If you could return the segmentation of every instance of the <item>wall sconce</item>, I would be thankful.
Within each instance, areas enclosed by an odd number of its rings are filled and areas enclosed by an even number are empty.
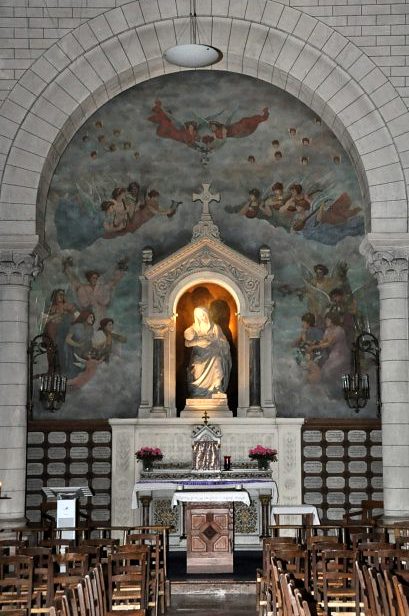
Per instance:
[[[28,350],[28,381],[27,404],[28,417],[32,420],[33,405],[34,379],[39,379],[39,398],[43,408],[52,412],[57,410],[61,407],[65,400],[66,393],[67,377],[60,374],[60,367],[57,347],[50,337],[45,334],[40,334],[30,342]],[[48,369],[46,373],[34,374],[34,366],[38,357],[47,354]]]
[[[342,376],[342,386],[345,400],[349,408],[353,409],[358,413],[361,408],[365,407],[370,398],[369,375],[361,373],[360,365],[361,355],[367,353],[372,356],[376,371],[376,394],[377,416],[381,417],[380,376],[380,348],[378,339],[372,333],[364,331],[356,338],[352,348],[353,375],[347,374]]]

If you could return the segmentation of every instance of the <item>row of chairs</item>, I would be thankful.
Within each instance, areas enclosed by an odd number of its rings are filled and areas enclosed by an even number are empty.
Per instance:
[[[170,584],[167,573],[167,546],[162,532],[135,532],[126,535],[126,543],[121,545],[117,539],[103,539],[83,540],[76,547],[72,541],[64,539],[44,540],[36,547],[27,547],[25,542],[20,540],[5,541],[0,547],[0,609],[11,604],[15,607],[24,604],[25,609],[39,608],[52,605],[56,597],[68,588],[73,588],[86,576],[89,569],[100,566],[105,575],[108,591],[108,601],[111,609],[115,609],[115,604],[125,602],[124,589],[128,591],[129,599],[139,597],[142,606],[150,609],[153,614],[163,613],[170,604]],[[18,596],[18,601],[13,602]]]
[[[359,586],[359,594],[361,603],[364,608],[364,613],[373,616],[408,616],[409,612],[409,588],[406,571],[401,571],[393,572],[387,569],[368,566],[367,565],[356,562],[356,569]]]
[[[263,570],[257,572],[257,606],[260,616],[279,613],[275,606],[276,601],[281,605],[277,587],[281,573],[292,574],[309,594],[326,615],[340,609],[347,613],[359,613],[360,607],[357,601],[357,581],[356,562],[375,567],[379,570],[395,571],[402,575],[409,575],[409,552],[384,542],[369,542],[358,544],[355,548],[339,543],[336,537],[310,537],[306,546],[297,544],[293,538],[286,537],[265,539],[263,549]]]

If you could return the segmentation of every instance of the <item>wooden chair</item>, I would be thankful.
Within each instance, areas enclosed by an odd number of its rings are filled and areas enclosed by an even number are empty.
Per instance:
[[[369,499],[367,500],[363,500],[361,504],[361,509],[346,514],[345,519],[348,523],[355,523],[369,528],[370,527],[376,525],[377,520],[381,518],[383,514],[384,502],[381,500],[373,500]]]
[[[44,539],[39,542],[39,547],[46,547],[51,549],[53,554],[64,552],[74,548],[75,542],[70,539],[53,538],[51,539]]]
[[[344,614],[351,613],[356,613],[359,609],[357,602],[358,595],[357,590],[355,565],[356,554],[353,550],[331,549],[324,549],[321,556],[322,564],[322,585],[318,586],[323,598],[322,603],[325,612],[329,613],[330,609],[339,608]]]
[[[159,533],[148,533],[137,533],[126,535],[127,545],[144,545],[150,547],[150,582],[153,587],[152,597],[148,606],[157,610],[156,605],[151,605],[151,601],[156,604],[158,600],[161,614],[165,614],[166,604],[166,586],[163,551],[164,549],[162,537]]]
[[[2,539],[0,542],[0,556],[13,556],[17,554],[19,548],[23,548],[28,546],[28,542],[26,540],[22,540]]]
[[[321,599],[319,588],[322,580],[322,552],[326,549],[338,549],[342,550],[347,549],[345,545],[338,542],[337,537],[325,536],[326,537],[313,536],[309,538],[307,545],[307,549],[309,556],[310,583],[309,585],[312,590],[314,597],[317,601]]]
[[[42,547],[27,547],[19,549],[18,554],[30,557],[33,559],[33,591],[37,598],[36,603],[37,607],[48,607],[51,605],[52,595],[52,554],[50,548]]]
[[[298,545],[295,537],[282,537],[279,536],[275,537],[263,538],[263,562],[262,569],[256,569],[256,609],[262,608],[267,604],[266,591],[266,586],[267,580],[270,580],[270,570],[274,547],[277,549],[281,546],[285,547],[291,546],[295,547]]]
[[[52,554],[52,577],[51,590],[53,599],[58,592],[60,594],[68,588],[71,588],[80,583],[82,578],[84,578],[88,570],[88,555],[79,553],[67,552],[66,553]]]
[[[394,575],[393,574],[392,579],[393,585],[397,602],[397,609],[398,616],[407,616],[409,613],[409,586],[406,584],[401,582],[398,576]]]
[[[148,575],[150,564],[149,560],[150,554],[149,549],[145,546],[130,546],[133,550],[126,550],[109,555],[108,560],[108,599],[109,611],[125,609],[146,609],[148,602]]]
[[[18,556],[10,556],[0,557],[0,610],[26,610],[26,614],[30,616],[33,599],[33,567],[34,569],[33,559],[28,556]]]

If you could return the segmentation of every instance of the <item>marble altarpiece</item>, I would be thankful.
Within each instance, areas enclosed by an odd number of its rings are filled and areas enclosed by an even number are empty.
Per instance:
[[[203,202],[201,220],[194,228],[191,242],[160,262],[153,264],[153,252],[147,248],[143,253],[141,308],[143,320],[142,345],[142,396],[137,419],[111,419],[113,441],[112,520],[113,525],[131,525],[139,523],[166,523],[176,528],[171,534],[171,546],[183,548],[186,544],[182,508],[172,510],[171,501],[174,489],[140,490],[141,482],[160,484],[170,480],[185,485],[194,483],[195,475],[192,471],[192,429],[202,421],[203,412],[221,428],[220,461],[226,454],[232,458],[232,469],[200,474],[201,478],[234,484],[240,489],[248,488],[251,504],[235,503],[235,548],[247,548],[260,544],[260,536],[266,533],[266,511],[280,494],[280,502],[291,505],[301,503],[301,427],[304,420],[295,418],[277,418],[274,400],[272,357],[273,352],[271,287],[273,279],[269,249],[260,247],[258,264],[224,244],[210,214],[209,202],[220,200],[220,194],[212,194],[209,184],[203,184],[202,194],[193,194],[193,200]],[[237,334],[237,408],[233,410],[226,394],[218,393],[207,398],[187,398],[183,409],[177,410],[177,364],[176,349],[178,306],[183,293],[198,286],[216,285],[229,293],[235,306]],[[134,461],[132,453],[148,443],[161,448],[165,459],[148,477]],[[248,461],[248,449],[259,443],[279,450],[279,460],[270,471],[257,471],[255,464]],[[130,509],[130,499],[136,483],[139,487],[139,508],[134,495],[134,508]],[[275,481],[277,491],[258,485],[257,480]]]

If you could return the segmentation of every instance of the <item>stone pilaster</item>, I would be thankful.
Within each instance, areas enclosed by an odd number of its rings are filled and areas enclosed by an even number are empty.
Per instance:
[[[0,480],[2,484],[2,494],[9,496],[10,500],[0,500],[0,527],[15,527],[25,524],[26,439],[27,355],[29,290],[32,278],[39,270],[37,257],[32,254],[11,250],[0,250]]]
[[[384,513],[387,518],[406,518],[409,510],[409,353],[408,292],[408,266],[409,244],[405,246],[401,243],[394,247],[386,246],[375,238],[365,240],[361,246],[361,252],[366,256],[368,269],[377,278],[379,291],[380,307],[380,344],[382,419],[383,465]]]

